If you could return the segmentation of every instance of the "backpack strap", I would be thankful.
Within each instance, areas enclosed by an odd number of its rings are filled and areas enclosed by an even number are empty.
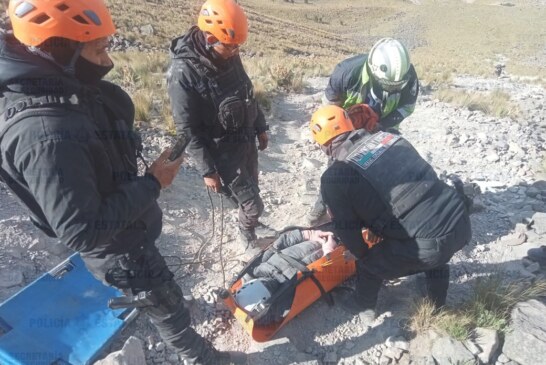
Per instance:
[[[83,110],[80,99],[75,93],[71,95],[54,95],[32,96],[24,96],[15,100],[9,104],[7,106],[2,114],[0,114],[0,140],[6,132],[10,128],[23,118],[22,116],[43,108],[46,108],[54,106],[62,106],[78,110]]]

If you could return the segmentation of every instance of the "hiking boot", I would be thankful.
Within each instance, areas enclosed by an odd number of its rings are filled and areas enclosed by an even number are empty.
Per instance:
[[[307,217],[308,222],[310,226],[316,226],[326,222],[328,220],[327,209],[325,205],[322,200],[323,199],[319,199],[315,204],[308,214]]]
[[[244,229],[246,228],[240,227],[239,228],[239,237],[244,247],[245,251],[250,248],[254,248],[257,240],[257,237],[254,228]]]
[[[275,239],[277,236],[277,231],[267,225],[262,223],[263,222],[258,222],[258,224],[255,228],[256,236],[258,236],[260,239],[265,238],[271,238]]]
[[[542,267],[546,267],[546,246],[542,245],[541,247],[530,249],[528,250],[527,254],[530,260],[531,260],[538,263]]]
[[[361,303],[361,302],[353,293],[346,292],[337,299],[337,303],[341,308],[343,310],[349,314],[354,315],[358,315],[364,325],[370,326],[376,318],[376,313],[375,309]]]

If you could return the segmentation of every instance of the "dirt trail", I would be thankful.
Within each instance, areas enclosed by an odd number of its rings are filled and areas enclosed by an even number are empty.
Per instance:
[[[445,171],[458,173],[463,179],[479,184],[485,192],[481,197],[482,210],[472,216],[474,235],[473,242],[454,258],[452,285],[449,301],[454,304],[464,298],[476,277],[501,270],[516,278],[535,274],[527,272],[521,260],[528,248],[544,243],[544,237],[529,231],[527,242],[518,246],[507,245],[517,222],[545,208],[546,192],[530,193],[531,185],[544,177],[534,172],[545,155],[543,135],[546,126],[543,113],[545,91],[538,86],[518,84],[508,80],[477,80],[461,78],[456,80],[459,86],[470,90],[501,87],[510,92],[515,102],[520,103],[524,112],[518,120],[498,119],[435,101],[428,95],[423,95],[414,114],[402,124],[402,133],[439,172]],[[404,335],[401,326],[411,304],[418,297],[415,278],[405,279],[382,290],[379,305],[380,317],[370,329],[337,308],[318,302],[295,319],[280,332],[274,341],[263,344],[253,343],[239,325],[227,319],[227,314],[214,304],[211,294],[213,288],[223,286],[223,276],[219,258],[219,237],[221,232],[220,197],[212,195],[215,212],[216,237],[203,249],[202,264],[182,266],[176,273],[177,279],[186,293],[192,293],[196,299],[192,308],[196,328],[222,349],[238,349],[250,352],[252,364],[317,364],[321,362],[345,364],[374,362],[389,336]],[[318,193],[319,178],[326,161],[325,155],[310,141],[307,129],[309,117],[318,105],[326,78],[308,79],[308,86],[303,94],[293,94],[275,98],[270,118],[271,132],[270,148],[260,154],[260,185],[265,205],[263,223],[278,230],[290,225],[306,225],[305,216]],[[8,192],[0,186],[0,263],[2,282],[12,282],[0,288],[0,301],[5,299],[67,256],[53,240],[45,238],[34,229],[25,214]],[[164,212],[164,230],[157,244],[164,255],[180,257],[184,261],[191,261],[212,233],[212,217],[208,195],[192,163],[188,160],[173,186],[162,192],[160,202]],[[236,212],[224,202],[223,251],[225,262],[225,275],[228,280],[243,267],[243,251],[236,239]],[[169,144],[169,136],[147,129],[144,133],[145,156],[152,157]],[[158,340],[154,329],[140,317],[112,348],[116,350],[128,335]],[[151,350],[146,353],[149,364],[171,364],[173,358],[170,352]],[[177,258],[171,257],[167,259],[176,270]]]

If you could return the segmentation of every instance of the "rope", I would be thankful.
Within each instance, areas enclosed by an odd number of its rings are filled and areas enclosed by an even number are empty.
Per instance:
[[[223,286],[223,288],[226,288],[226,280],[225,267],[225,263],[223,257],[223,250],[224,228],[224,212],[223,195],[221,194],[221,212],[220,239],[219,249],[220,259],[220,264],[222,272]]]
[[[206,188],[210,204],[211,213],[212,217],[212,228],[210,237],[201,244],[198,251],[195,255],[193,260],[184,262],[179,256],[171,255],[173,256],[163,256],[166,257],[175,258],[179,260],[179,264],[166,265],[170,267],[176,266],[177,268],[173,273],[173,274],[179,271],[182,266],[196,264],[203,264],[202,257],[203,252],[205,248],[213,239],[215,235],[215,210],[209,187]],[[175,277],[175,281],[179,279],[183,276]],[[222,203],[222,219],[223,217],[223,201]],[[222,220],[222,233],[223,231],[223,218]],[[186,229],[183,226],[182,229]]]

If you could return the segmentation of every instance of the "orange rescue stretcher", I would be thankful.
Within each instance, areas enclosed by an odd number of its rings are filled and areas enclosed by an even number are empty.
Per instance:
[[[255,257],[240,274],[238,278],[229,289],[224,300],[225,303],[236,319],[251,336],[256,342],[265,342],[269,340],[285,325],[293,318],[316,301],[324,296],[334,288],[342,283],[354,274],[356,270],[354,261],[345,259],[343,254],[346,249],[343,245],[339,245],[332,253],[317,260],[307,266],[308,271],[298,271],[297,276],[295,294],[293,298],[292,305],[289,312],[281,322],[272,323],[264,326],[257,325],[251,315],[237,304],[234,298],[235,293],[242,287],[243,283],[242,277],[248,270],[256,260],[261,260],[261,254]]]
[[[265,325],[258,325],[257,318],[236,303],[235,294],[244,285],[243,276],[251,271],[260,262],[265,249],[253,258],[235,279],[232,285],[222,295],[224,302],[236,319],[256,342],[265,342],[269,340],[285,325],[292,319],[320,298],[324,298],[331,301],[330,291],[355,274],[356,270],[355,260],[346,260],[344,253],[347,249],[341,243],[334,251],[306,266],[301,264],[292,288],[296,287],[289,313],[280,321]],[[363,240],[370,248],[381,242],[381,238],[366,230],[362,230]],[[299,265],[295,262],[293,266]]]
[[[295,282],[295,292],[290,309],[281,321],[265,325],[257,325],[255,318],[243,308],[238,305],[235,299],[235,293],[244,285],[243,276],[248,273],[259,263],[266,248],[253,258],[235,279],[232,285],[222,295],[224,302],[235,318],[256,342],[265,342],[269,340],[285,325],[292,319],[320,298],[325,298],[331,305],[333,303],[329,292],[356,273],[355,260],[347,259],[344,251],[348,251],[342,243],[334,251],[304,267],[302,263]],[[365,243],[371,248],[382,241],[381,237],[375,235],[367,229],[363,229],[362,236]]]

